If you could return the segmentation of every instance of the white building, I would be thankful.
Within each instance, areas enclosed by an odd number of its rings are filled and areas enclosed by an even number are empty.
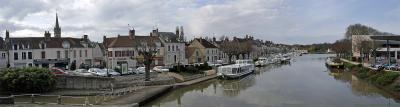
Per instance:
[[[61,37],[61,29],[58,22],[58,16],[56,16],[56,22],[54,30],[54,37],[51,37],[51,33],[46,30],[43,37],[10,37],[10,32],[6,31],[5,43],[8,49],[9,54],[8,58],[10,62],[10,67],[24,67],[28,66],[45,67],[53,67],[70,68],[72,64],[77,68],[82,64],[86,64],[90,65],[93,64],[93,54],[92,52],[94,48],[93,43],[89,41],[88,35],[85,35],[81,38]]]
[[[5,44],[5,43],[2,37],[0,37],[0,69],[6,68],[8,63],[8,57],[7,50]]]
[[[164,45],[165,54],[164,55],[164,64],[167,66],[171,66],[176,65],[179,63],[184,65],[187,64],[187,61],[185,57],[186,56],[185,53],[186,48],[185,43],[183,39],[183,28],[181,27],[180,29],[177,27],[176,33],[168,32],[158,32],[158,36],[159,36],[161,41]]]

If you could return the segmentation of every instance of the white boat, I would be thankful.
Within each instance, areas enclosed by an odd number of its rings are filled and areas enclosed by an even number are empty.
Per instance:
[[[218,74],[217,72],[218,77],[222,78],[223,79],[233,79],[248,75],[249,74],[253,72],[255,68],[254,65],[251,60],[236,60],[236,63],[231,65],[222,66],[218,67]]]
[[[261,57],[257,59],[259,60],[255,62],[255,66],[260,67],[265,66],[269,64],[268,58]]]
[[[281,58],[282,63],[289,62],[290,62],[291,58],[290,59],[290,55],[286,54],[282,56],[284,57]]]
[[[344,65],[343,62],[342,63],[339,59],[331,58],[327,58],[326,63],[327,66],[333,68],[343,68]]]

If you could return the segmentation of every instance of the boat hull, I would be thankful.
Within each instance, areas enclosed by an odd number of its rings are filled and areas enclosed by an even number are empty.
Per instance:
[[[242,74],[243,75],[228,75],[222,74],[217,77],[220,79],[228,79],[226,80],[233,79],[239,79],[251,74],[254,73],[254,70],[251,70],[250,72]]]

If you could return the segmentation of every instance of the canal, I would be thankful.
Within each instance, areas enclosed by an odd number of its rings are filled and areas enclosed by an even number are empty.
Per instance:
[[[324,62],[327,57],[332,55],[309,54],[293,58],[291,64],[281,65],[272,65],[258,69],[255,73],[238,80],[221,80],[215,79],[207,81],[194,85],[174,90],[149,103],[144,106],[157,107],[358,107],[371,106],[375,107],[400,106],[399,102],[392,96],[386,92],[364,81],[359,79],[347,72],[332,75],[325,65]]]

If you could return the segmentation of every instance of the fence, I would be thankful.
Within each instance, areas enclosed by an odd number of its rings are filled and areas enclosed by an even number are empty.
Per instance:
[[[10,96],[15,104],[28,104],[26,103],[35,104],[54,104],[71,105],[75,106],[75,105],[79,106],[88,105],[94,105],[101,104],[104,102],[118,97],[136,91],[145,87],[145,82],[143,81],[144,82],[129,87],[114,89],[112,84],[111,83],[111,88],[105,91],[104,92],[104,93],[93,96],[72,96],[54,95],[50,95],[32,94],[28,94],[12,95]]]

